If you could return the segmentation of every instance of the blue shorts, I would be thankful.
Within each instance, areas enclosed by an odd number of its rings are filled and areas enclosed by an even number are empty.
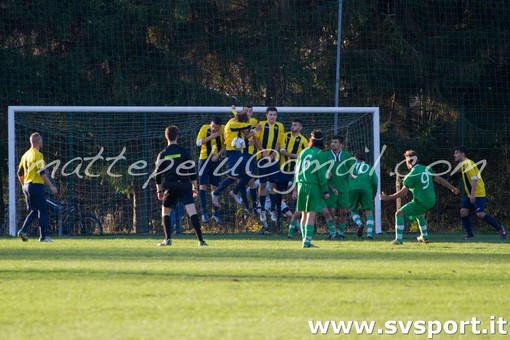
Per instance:
[[[239,178],[246,174],[247,170],[247,159],[245,155],[241,151],[235,150],[226,150],[227,164],[227,176],[234,178]]]
[[[280,190],[285,190],[288,188],[289,182],[293,182],[294,178],[294,175],[292,174],[286,174],[282,172],[280,172],[278,176],[277,182],[277,188]]]
[[[215,162],[205,159],[207,160],[199,160],[198,166],[199,172],[199,185],[207,185],[209,184],[214,186],[218,186],[221,180],[221,176],[213,174],[216,169],[216,173],[220,173],[220,169],[218,168],[221,163],[219,161]]]
[[[269,165],[267,160],[260,159],[257,163],[258,171],[258,175],[260,183],[267,183],[265,182],[277,183],[280,175],[280,165],[279,161],[275,162],[276,161],[272,160],[272,164]]]
[[[243,153],[243,156],[246,158],[247,162],[248,171],[247,174],[251,177],[255,177],[256,179],[256,169],[257,159],[256,155],[251,154],[247,153]]]
[[[470,198],[466,196],[466,197],[463,198],[461,208],[465,209],[469,209],[469,211],[475,211],[476,213],[483,212],[485,211],[487,199],[486,197],[475,197],[475,203],[471,205]]]
[[[26,198],[27,210],[30,211],[32,210],[37,211],[46,210],[47,208],[46,195],[44,189],[44,184],[26,183],[23,186],[23,192]]]

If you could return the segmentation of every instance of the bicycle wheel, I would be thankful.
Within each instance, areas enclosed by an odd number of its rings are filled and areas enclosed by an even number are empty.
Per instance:
[[[73,225],[73,234],[76,235],[86,236],[93,235],[102,235],[103,232],[101,223],[94,216],[88,215],[83,215],[82,213],[81,218],[76,219]]]

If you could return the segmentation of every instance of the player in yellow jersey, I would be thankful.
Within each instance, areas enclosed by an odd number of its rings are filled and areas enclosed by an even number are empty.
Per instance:
[[[46,198],[44,190],[44,184],[48,185],[52,193],[58,193],[57,189],[51,182],[46,172],[44,158],[40,150],[44,144],[40,133],[33,133],[30,137],[31,148],[25,152],[20,161],[17,174],[26,199],[28,214],[23,224],[22,228],[18,231],[18,235],[24,242],[28,241],[27,231],[34,219],[39,218],[39,230],[41,242],[53,242],[47,235],[48,231],[48,211],[46,202]]]
[[[284,129],[283,123],[277,122],[277,107],[268,107],[266,110],[266,120],[260,122],[261,128],[255,135],[260,144],[260,148],[261,156],[257,163],[259,180],[261,184],[259,187],[259,193],[260,205],[262,209],[260,216],[261,220],[265,220],[265,202],[267,193],[265,183],[269,180],[271,189],[270,193],[271,207],[274,212],[276,205],[276,197],[274,191],[279,176],[280,156],[280,148],[283,143]]]
[[[474,235],[469,214],[473,209],[476,213],[477,217],[489,224],[497,230],[502,239],[506,239],[506,232],[504,227],[496,222],[496,220],[490,215],[484,212],[487,200],[484,182],[481,173],[476,164],[470,159],[466,157],[466,148],[463,146],[459,146],[454,151],[454,159],[462,165],[461,173],[466,196],[463,198],[460,213],[463,227],[467,233],[463,239],[468,240],[473,239]]]
[[[257,210],[257,185],[254,177],[255,173],[256,155],[257,148],[255,146],[254,141],[254,137],[245,140],[246,147],[243,149],[243,153],[248,160],[248,164],[251,178],[248,184],[250,197],[252,202],[252,209],[255,213]],[[262,127],[258,124],[258,120],[253,116],[253,106],[249,105],[245,105],[242,110],[244,112],[248,115],[250,125],[256,129],[260,129]],[[232,112],[235,116],[237,113],[235,105],[232,105]]]
[[[210,185],[211,191],[214,191],[220,183],[221,178],[215,170],[219,169],[220,163],[219,159],[225,151],[224,138],[224,126],[222,125],[221,118],[215,117],[210,123],[202,126],[197,136],[196,145],[200,148],[200,152],[198,165],[199,173],[199,196],[202,212],[202,222],[206,224],[209,220],[209,216],[207,212],[207,203],[206,194],[207,186]],[[213,216],[219,217],[218,207],[213,205]]]
[[[285,192],[287,190],[289,182],[293,182],[296,161],[300,152],[308,146],[308,141],[306,137],[301,134],[303,127],[303,121],[300,119],[293,119],[290,130],[284,134],[282,146],[280,146],[281,160],[280,166],[281,170],[276,187],[276,199],[277,221],[277,225],[279,226],[281,219],[281,212],[280,210],[282,198],[281,192]],[[293,238],[294,229],[298,229],[298,221],[300,214],[299,212],[295,212],[291,219],[289,227],[289,236]]]
[[[212,192],[212,201],[214,206],[219,206],[219,194],[230,185],[234,183],[238,180],[238,183],[230,193],[230,195],[236,199],[238,194],[240,194],[246,206],[247,202],[245,189],[247,184],[251,178],[247,170],[247,165],[248,159],[243,155],[242,150],[237,150],[232,146],[232,142],[236,137],[247,138],[251,138],[255,132],[252,128],[247,115],[246,112],[239,112],[234,118],[229,120],[225,127],[224,136],[227,160],[227,174],[228,178],[221,182],[215,191]]]

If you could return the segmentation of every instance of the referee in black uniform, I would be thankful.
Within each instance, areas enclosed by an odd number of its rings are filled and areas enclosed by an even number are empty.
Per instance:
[[[178,145],[177,142],[179,132],[177,126],[173,125],[165,128],[165,137],[168,143],[168,147],[159,153],[156,163],[156,182],[158,199],[162,201],[162,220],[166,239],[159,243],[158,246],[167,246],[171,245],[171,241],[172,227],[170,223],[170,215],[171,211],[180,200],[183,204],[188,214],[199,241],[199,246],[208,246],[203,238],[200,224],[195,205],[194,198],[197,194],[197,180],[196,165],[191,156],[190,152],[186,149]]]

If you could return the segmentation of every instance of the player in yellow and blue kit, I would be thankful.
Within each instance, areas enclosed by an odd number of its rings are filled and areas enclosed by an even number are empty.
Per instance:
[[[474,210],[476,213],[477,217],[481,219],[496,229],[502,239],[506,239],[506,232],[504,227],[496,222],[496,220],[490,215],[485,212],[487,199],[484,181],[476,164],[470,159],[466,157],[466,148],[461,146],[454,149],[454,159],[462,165],[462,176],[463,184],[466,196],[463,198],[460,212],[463,227],[467,233],[463,239],[468,240],[474,238],[474,234],[472,228],[469,213]]]
[[[252,211],[257,214],[257,200],[258,196],[257,189],[258,184],[255,184],[255,177],[256,153],[257,149],[255,145],[254,137],[250,138],[245,138],[245,143],[246,147],[242,151],[244,156],[248,159],[249,173],[251,177],[250,181],[248,182],[249,192],[250,197],[252,202]],[[247,105],[243,107],[242,112],[246,113],[248,117],[250,125],[256,130],[262,128],[258,125],[258,121],[253,115],[253,106]],[[235,116],[237,113],[235,105],[232,105],[232,114]]]
[[[22,228],[18,231],[18,235],[24,242],[28,241],[27,231],[34,219],[39,218],[39,230],[41,242],[53,242],[47,235],[48,231],[48,211],[46,201],[46,196],[44,190],[44,184],[48,185],[52,193],[58,193],[57,189],[51,182],[46,172],[44,158],[40,150],[42,148],[43,142],[41,135],[38,133],[33,133],[30,137],[31,148],[24,153],[19,164],[17,175],[25,196],[28,210],[29,212],[23,224]]]
[[[231,196],[235,198],[240,194],[245,205],[248,205],[245,188],[251,178],[247,167],[248,160],[241,150],[237,150],[232,146],[232,142],[236,137],[245,138],[251,138],[255,132],[250,123],[246,112],[240,112],[226,124],[224,132],[227,163],[227,178],[221,182],[217,189],[212,192],[212,201],[214,206],[219,206],[219,197],[220,193],[237,180],[237,184],[230,193]]]
[[[272,212],[276,206],[276,197],[274,192],[280,171],[279,167],[280,163],[280,148],[283,143],[284,129],[283,123],[277,122],[277,107],[268,107],[266,110],[266,120],[259,123],[261,129],[254,134],[260,144],[260,148],[261,156],[258,161],[258,174],[260,183],[259,190],[260,205],[262,209],[260,216],[261,220],[265,219],[265,202],[267,193],[265,183],[269,181],[271,189],[270,194]]]
[[[207,204],[206,195],[207,185],[210,185],[211,191],[215,191],[221,180],[221,176],[217,175],[220,165],[220,157],[225,152],[224,137],[224,127],[221,123],[221,118],[215,117],[210,123],[202,126],[197,136],[196,145],[200,147],[200,152],[198,165],[199,173],[199,196],[202,212],[202,222],[206,224],[209,220],[209,216],[207,213]],[[219,217],[218,207],[213,205],[214,214],[212,215]]]
[[[289,182],[293,181],[296,161],[300,153],[308,146],[308,139],[303,135],[301,133],[303,126],[303,121],[300,119],[294,119],[292,122],[290,131],[284,134],[283,143],[280,148],[281,158],[281,170],[276,189],[281,192],[286,190]],[[289,239],[292,239],[294,235],[294,231],[298,229],[300,213],[296,211],[291,218],[288,231],[288,235]],[[280,194],[277,193],[276,200],[277,201],[276,206],[278,212],[278,207],[281,207],[281,202],[282,198]]]

